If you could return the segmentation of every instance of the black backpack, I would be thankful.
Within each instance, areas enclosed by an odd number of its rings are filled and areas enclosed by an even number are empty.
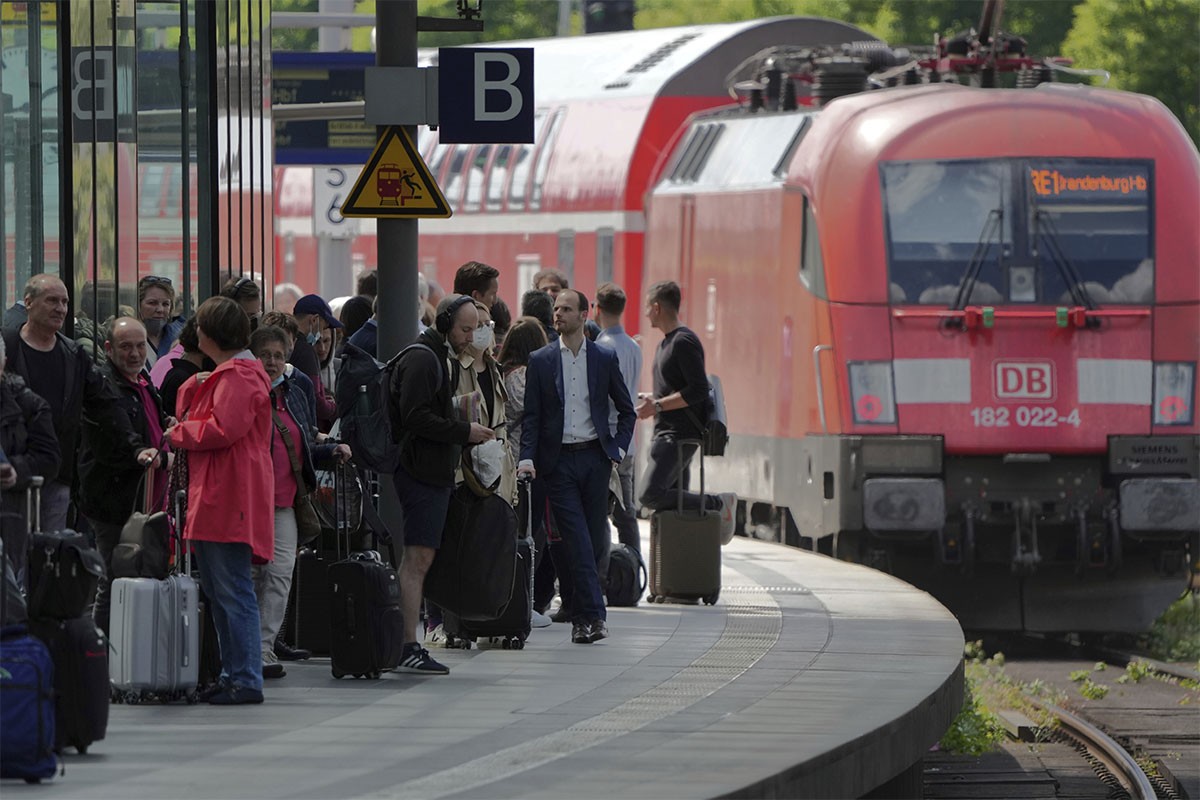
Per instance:
[[[637,606],[639,601],[647,586],[647,574],[646,567],[639,552],[622,543],[615,543],[611,545],[607,576],[606,593],[607,605],[612,607],[621,606]]]
[[[407,346],[385,364],[358,347],[346,344],[338,370],[335,388],[335,399],[340,423],[340,437],[352,449],[355,463],[364,468],[383,474],[395,473],[400,461],[400,446],[392,428],[389,406],[391,390],[391,376],[395,366],[403,355],[414,348],[422,348],[434,352],[426,345],[418,343]]]

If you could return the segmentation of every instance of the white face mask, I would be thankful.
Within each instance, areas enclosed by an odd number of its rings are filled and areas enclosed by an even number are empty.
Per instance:
[[[476,350],[481,352],[490,350],[494,343],[494,332],[492,327],[486,325],[478,328],[474,331],[472,344]]]

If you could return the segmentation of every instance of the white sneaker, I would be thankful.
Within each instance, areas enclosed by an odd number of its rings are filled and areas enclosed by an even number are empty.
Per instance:
[[[446,647],[447,636],[443,626],[440,624],[432,630],[426,633],[425,638],[425,643],[434,647]]]
[[[531,628],[541,628],[550,627],[553,623],[549,616],[546,615],[539,612],[536,609],[532,611],[531,622]]]
[[[730,492],[723,492],[718,495],[721,501],[721,545],[727,545],[734,539],[735,529],[737,505],[737,494]]]

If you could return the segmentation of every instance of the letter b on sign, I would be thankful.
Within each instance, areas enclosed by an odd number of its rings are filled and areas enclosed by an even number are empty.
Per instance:
[[[439,53],[438,97],[440,132],[439,141],[443,143],[532,143],[534,138],[533,53],[532,48],[440,48]]]
[[[1055,396],[1053,362],[1015,362],[997,361],[995,365],[995,396],[999,399],[1051,399]]]

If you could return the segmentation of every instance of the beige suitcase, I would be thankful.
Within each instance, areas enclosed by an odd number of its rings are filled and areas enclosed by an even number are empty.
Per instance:
[[[700,600],[709,605],[715,604],[719,596],[721,581],[721,555],[720,512],[707,510],[682,511],[683,481],[679,480],[677,509],[656,512],[651,516],[649,602],[664,602],[668,599]],[[700,493],[704,495],[704,468],[702,446],[697,446],[697,455],[700,459]],[[683,463],[683,447],[689,440],[680,440],[677,444],[679,451],[679,464]]]

